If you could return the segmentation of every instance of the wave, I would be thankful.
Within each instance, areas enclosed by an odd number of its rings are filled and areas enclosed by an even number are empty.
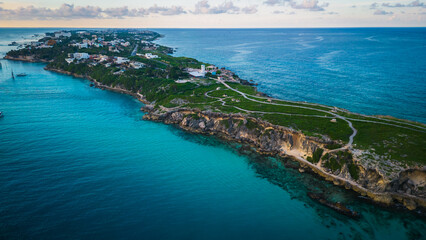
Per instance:
[[[366,40],[376,42],[381,42],[379,40],[375,39],[375,36],[372,36],[364,38]]]

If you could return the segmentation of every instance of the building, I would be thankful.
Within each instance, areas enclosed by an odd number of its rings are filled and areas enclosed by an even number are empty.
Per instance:
[[[151,53],[146,53],[145,56],[147,59],[151,59],[158,58],[158,55],[154,55]]]
[[[201,65],[201,69],[196,69],[188,68],[187,70],[190,75],[194,77],[204,77],[206,73],[205,69],[205,65]]]
[[[130,66],[134,68],[135,69],[139,69],[145,66],[146,65],[140,62],[138,62],[132,61],[131,63],[130,61]]]
[[[86,43],[76,43],[71,45],[80,48],[78,49],[84,48],[88,48],[88,44]]]
[[[130,46],[130,42],[124,42],[126,43],[121,43],[122,46],[126,47]]]
[[[130,61],[128,58],[122,57],[117,57],[115,61],[115,63],[120,64],[126,63]]]
[[[215,67],[217,66],[211,65],[206,68],[208,70],[206,71],[212,72],[210,71],[215,71],[219,68]]]
[[[69,64],[73,62],[74,60],[74,58],[66,58],[65,61]]]
[[[73,57],[78,60],[85,59],[89,59],[90,57],[91,56],[87,53],[75,53],[74,52]]]

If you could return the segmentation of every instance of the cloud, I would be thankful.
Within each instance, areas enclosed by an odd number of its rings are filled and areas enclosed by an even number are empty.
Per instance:
[[[329,6],[329,3],[327,3],[319,4],[318,0],[305,0],[301,3],[299,3],[292,1],[290,4],[290,6],[295,9],[306,9],[310,11],[322,11],[326,10],[324,8]]]
[[[385,7],[399,8],[404,7],[419,7],[426,8],[426,5],[418,0],[417,0],[407,4],[397,3],[393,4],[389,3],[383,3],[382,6]]]
[[[257,10],[257,5],[251,5],[253,6],[248,6],[241,9],[242,12],[246,14],[252,14],[257,13],[258,9]]]
[[[285,5],[283,4],[293,1],[291,0],[267,0],[263,2],[266,5],[272,6],[279,5]]]
[[[378,5],[378,3],[374,2],[376,3],[372,3],[370,6],[370,9],[377,9]]]
[[[154,13],[164,15],[175,15],[186,14],[186,13],[181,6],[161,7],[160,7],[155,4],[155,5],[149,8],[148,11],[150,13]]]
[[[374,15],[391,15],[394,13],[392,12],[388,12],[384,10],[377,9],[374,13]]]
[[[294,9],[303,9],[311,11],[322,11],[326,10],[324,8],[329,6],[329,3],[324,3],[320,4],[318,0],[305,0],[301,1],[295,0],[267,0],[263,2],[264,4],[270,6],[283,5],[287,5]]]
[[[274,12],[273,10],[273,14],[281,14],[292,15],[296,14],[294,11],[290,12],[283,11],[279,10],[275,10]]]
[[[9,19],[26,20],[37,19],[41,20],[58,19],[90,19],[97,18],[101,19],[112,18],[141,17],[152,14],[169,15],[177,15],[186,13],[180,6],[164,7],[160,7],[155,5],[147,9],[143,8],[137,9],[130,9],[126,6],[122,7],[101,9],[103,8],[95,6],[75,6],[72,4],[62,4],[59,8],[55,9],[47,8],[39,8],[32,6],[22,7],[15,9],[5,9],[0,7],[0,19],[4,19],[11,20]]]
[[[253,14],[257,12],[257,6],[255,5],[250,6],[242,8],[235,6],[232,1],[228,2],[224,2],[221,4],[214,6],[210,6],[210,5],[207,0],[203,0],[196,3],[194,11],[191,11],[191,13],[196,14],[237,14],[242,13],[249,14]]]

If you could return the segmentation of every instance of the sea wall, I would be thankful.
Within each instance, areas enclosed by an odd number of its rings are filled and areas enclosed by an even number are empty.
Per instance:
[[[300,163],[301,171],[309,170],[323,177],[327,180],[368,197],[377,203],[389,206],[396,204],[403,205],[408,209],[413,210],[419,207],[426,208],[424,185],[425,186],[426,173],[424,169],[408,169],[400,173],[400,178],[391,180],[381,175],[374,169],[368,169],[353,157],[349,150],[334,152],[325,148],[334,141],[304,135],[302,132],[288,128],[271,124],[262,120],[238,114],[228,114],[190,109],[170,109],[166,111],[155,110],[152,106],[148,105],[141,110],[148,112],[143,119],[171,124],[190,132],[216,136],[224,140],[238,142],[250,146],[260,153],[285,158],[290,158]]]

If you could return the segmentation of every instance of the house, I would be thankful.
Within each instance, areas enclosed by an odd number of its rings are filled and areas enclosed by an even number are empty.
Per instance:
[[[145,66],[146,65],[140,62],[138,62],[132,61],[131,63],[130,61],[130,66],[134,68],[135,69],[139,69]]]
[[[78,60],[85,59],[89,59],[90,57],[91,56],[87,53],[75,53],[74,52],[73,57]]]
[[[86,43],[76,43],[71,45],[80,48],[78,49],[84,48],[88,48],[88,44]]]
[[[208,70],[206,71],[212,72],[217,70],[219,68],[215,67],[217,66],[211,65],[206,68]]]
[[[151,59],[158,58],[158,55],[154,55],[151,53],[146,53],[145,56],[147,59]]]
[[[74,58],[66,58],[65,61],[69,64],[73,62],[74,60]]]
[[[122,46],[126,47],[130,46],[130,42],[124,42],[126,43],[121,43]]]
[[[109,60],[109,56],[105,55],[100,55],[99,58],[99,62],[109,61],[107,60]]]
[[[117,57],[115,61],[115,63],[120,64],[126,63],[130,61],[128,58],[122,57]]]

